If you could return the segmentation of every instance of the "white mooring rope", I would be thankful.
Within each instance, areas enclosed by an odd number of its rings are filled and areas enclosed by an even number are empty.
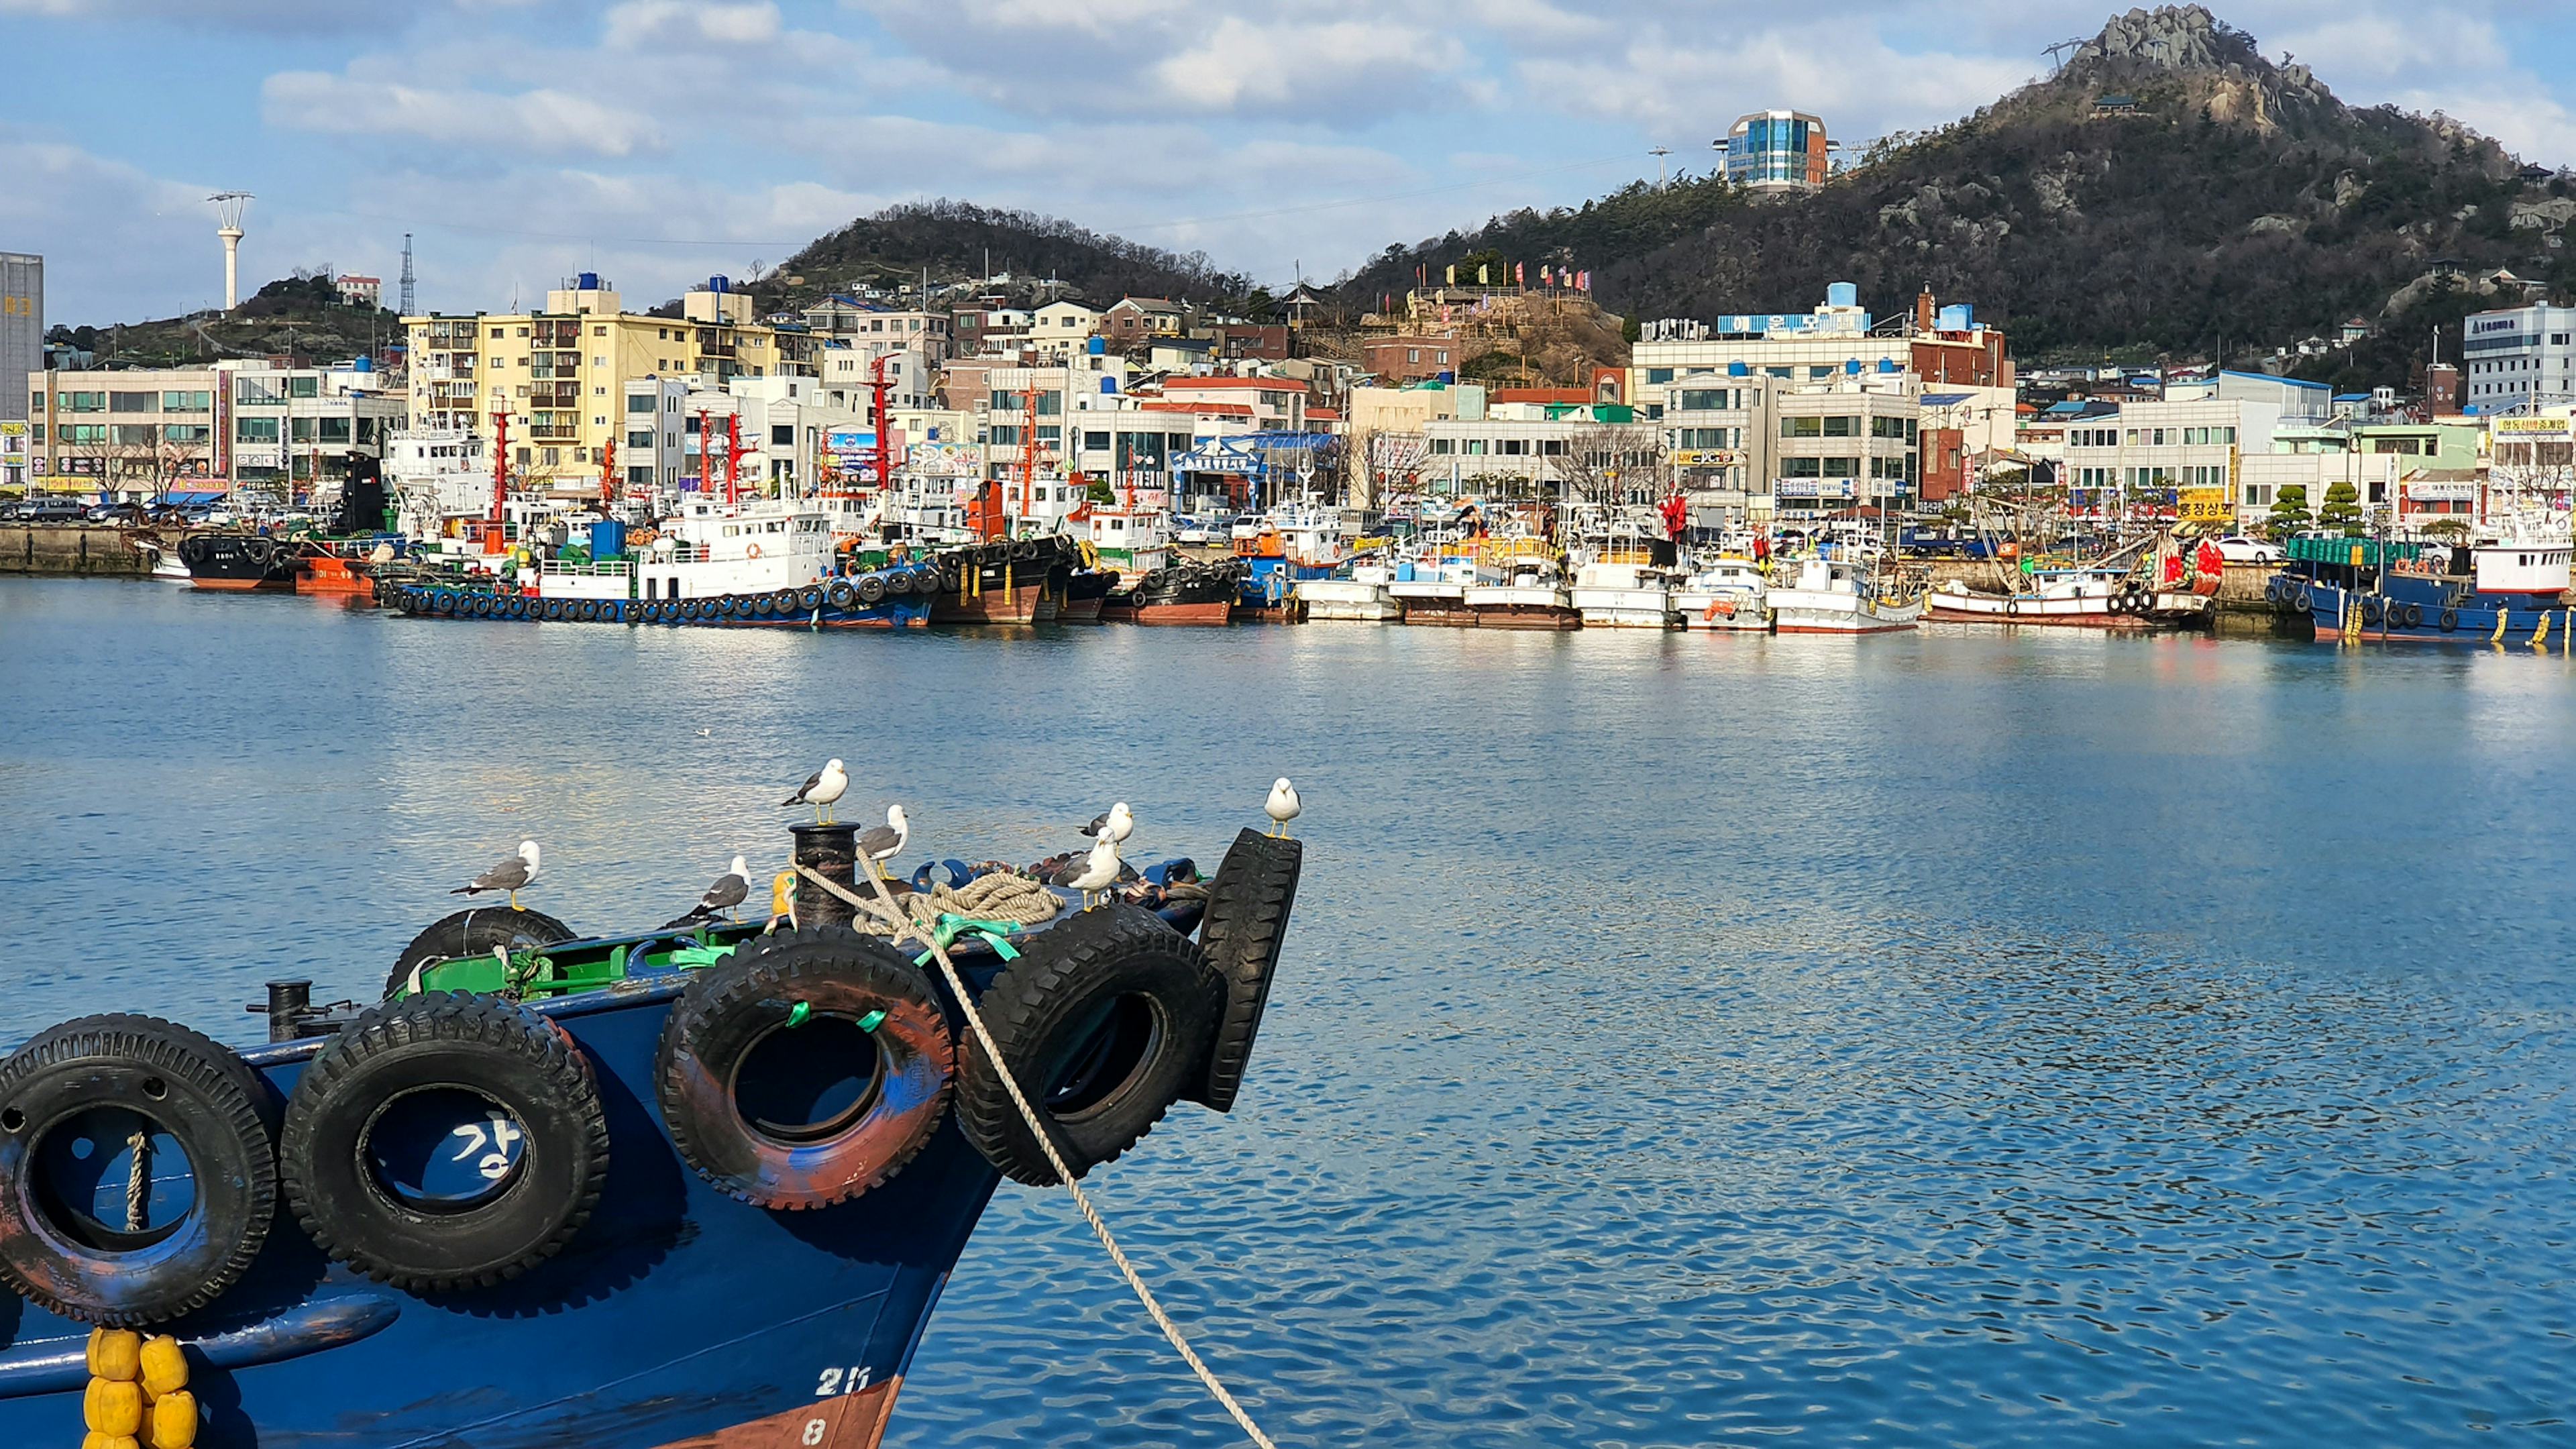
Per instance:
[[[1278,1449],[1275,1444],[1193,1349],[1118,1244],[1101,1214],[1070,1172],[1045,1125],[1013,1077],[979,1010],[935,932],[922,933],[971,1031],[983,1047],[1009,1097],[1032,1132],[1046,1158],[1111,1259],[1165,1337],[1206,1388],[1259,1449]],[[800,863],[796,872],[855,907],[872,910],[874,906],[846,888]],[[877,896],[887,911],[903,917],[879,872],[867,871]]]

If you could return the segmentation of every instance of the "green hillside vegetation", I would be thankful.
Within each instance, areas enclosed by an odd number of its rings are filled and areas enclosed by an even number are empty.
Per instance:
[[[230,313],[211,310],[186,316],[105,327],[55,327],[48,339],[90,349],[101,368],[184,367],[226,359],[292,356],[305,361],[336,362],[401,344],[404,332],[394,312],[342,302],[328,268],[317,268],[267,283]]]
[[[1024,295],[1034,282],[1051,279],[1075,296],[1101,305],[1129,295],[1205,301],[1243,297],[1254,289],[1247,277],[1218,270],[1202,253],[1180,254],[1093,232],[1054,218],[942,199],[887,208],[823,236],[750,285],[764,310],[805,305],[828,293],[874,285],[893,289],[917,286],[926,267],[934,285],[972,281],[1007,273]]]

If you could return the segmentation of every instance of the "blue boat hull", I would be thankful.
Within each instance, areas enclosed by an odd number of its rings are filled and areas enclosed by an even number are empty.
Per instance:
[[[2321,642],[2349,637],[2372,641],[2467,645],[2564,641],[2566,629],[2576,614],[2551,599],[2527,596],[2454,592],[2434,580],[2391,575],[2382,589],[2351,589],[2328,577],[2285,573],[2276,580],[2276,600],[2307,616]]]
[[[944,1284],[999,1178],[948,1117],[920,1155],[884,1184],[840,1206],[808,1211],[765,1211],[717,1192],[680,1160],[651,1096],[657,1042],[684,978],[665,973],[531,1007],[564,1028],[593,1064],[610,1134],[609,1173],[594,1216],[561,1255],[497,1289],[422,1298],[376,1284],[327,1259],[282,1209],[250,1274],[209,1308],[164,1327],[187,1346],[208,1449],[669,1449],[870,1449],[883,1431],[904,1373]],[[86,1327],[0,1292],[0,1446],[80,1442]],[[323,1042],[309,1039],[244,1052],[281,1107]],[[959,964],[980,993],[1000,963]],[[1180,929],[1194,927],[1196,910],[1164,911]]]

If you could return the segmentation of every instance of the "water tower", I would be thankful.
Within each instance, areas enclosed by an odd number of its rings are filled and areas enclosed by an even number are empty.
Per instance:
[[[224,192],[211,195],[207,200],[217,208],[220,225],[218,235],[224,246],[225,260],[225,310],[230,311],[238,305],[238,246],[244,235],[240,222],[246,202],[254,199],[252,193]]]

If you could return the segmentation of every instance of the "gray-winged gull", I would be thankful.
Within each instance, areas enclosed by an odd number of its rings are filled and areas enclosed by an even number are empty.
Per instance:
[[[858,856],[869,863],[870,871],[882,877],[882,864],[901,852],[907,843],[909,831],[908,819],[900,803],[888,808],[885,825],[871,828],[859,836],[856,843]]]
[[[1070,863],[1057,872],[1049,884],[1082,892],[1083,909],[1088,910],[1095,904],[1094,895],[1115,885],[1119,879],[1121,863],[1115,841],[1103,834],[1082,860]]]
[[[453,889],[450,893],[472,895],[494,890],[509,892],[512,910],[518,909],[517,892],[533,881],[539,872],[540,848],[534,840],[522,840],[514,854],[487,870],[464,886]]]
[[[708,917],[731,911],[748,897],[749,887],[748,869],[745,857],[737,853],[732,859],[727,873],[716,880],[706,889],[693,914]]]
[[[830,823],[829,807],[843,796],[848,786],[848,777],[840,759],[833,758],[811,776],[788,798],[780,802],[781,808],[801,804],[812,804],[816,809],[817,823]]]
[[[1082,835],[1095,838],[1105,837],[1114,844],[1123,845],[1133,832],[1135,820],[1127,802],[1121,801],[1080,829]]]
[[[1281,777],[1276,780],[1265,803],[1265,812],[1274,823],[1270,833],[1274,836],[1284,835],[1288,822],[1294,819],[1301,813],[1302,807],[1298,794],[1288,778]]]

